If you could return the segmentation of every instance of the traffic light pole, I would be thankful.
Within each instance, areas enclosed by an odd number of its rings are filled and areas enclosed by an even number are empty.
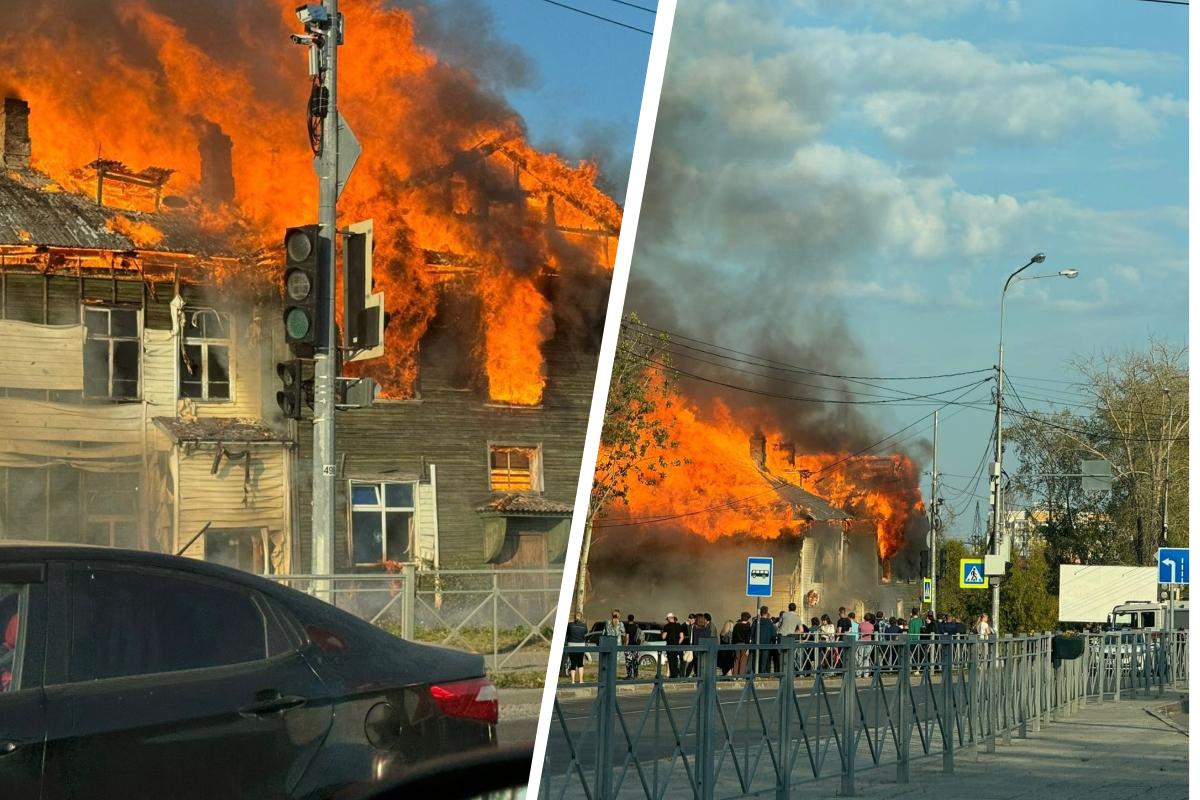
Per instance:
[[[937,505],[938,485],[938,412],[936,409],[933,415],[933,456],[931,482],[930,511],[930,599],[931,613],[937,614],[937,581],[938,573],[937,550],[937,520],[938,510]]]
[[[321,45],[324,70],[323,83],[328,92],[328,110],[323,120],[320,149],[314,164],[319,180],[319,205],[318,222],[320,229],[319,268],[323,293],[319,298],[318,325],[319,336],[315,352],[312,483],[312,570],[314,575],[331,575],[334,571],[334,546],[336,478],[334,414],[335,410],[336,356],[334,270],[338,168],[337,56],[339,32],[337,0],[322,0],[332,24]],[[333,587],[326,582],[316,587],[318,596],[328,600]]]

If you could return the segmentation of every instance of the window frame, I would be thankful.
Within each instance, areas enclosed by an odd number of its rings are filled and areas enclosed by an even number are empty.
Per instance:
[[[543,449],[541,443],[534,444],[522,443],[489,441],[487,445],[486,460],[489,490],[493,492],[544,494],[545,488],[543,469]],[[525,450],[530,451],[530,489],[497,488],[494,478],[495,469],[492,464],[492,460],[495,450]],[[506,469],[511,473],[512,467]]]
[[[144,311],[141,306],[127,303],[105,302],[101,303],[85,302],[80,305],[80,323],[84,349],[82,397],[86,400],[106,400],[118,402],[141,401],[143,396],[144,336]],[[115,351],[114,342],[134,342],[137,347],[137,386],[134,394],[115,396],[113,390]],[[107,395],[89,394],[87,375],[87,346],[91,341],[106,341],[108,353],[107,370]],[[112,310],[131,311],[135,314],[137,330],[134,336],[113,336],[112,331]],[[108,319],[108,330],[107,334],[94,336],[88,331],[87,316],[89,311],[104,311]]]
[[[419,481],[397,481],[349,479],[347,483],[347,497],[349,561],[353,567],[377,567],[381,563],[389,561],[398,561],[408,562],[416,560],[418,530],[417,526],[418,514],[417,510]],[[354,516],[356,512],[361,513],[369,513],[378,512],[380,516],[380,529],[383,533],[381,540],[381,557],[379,561],[363,562],[356,560],[354,537]],[[406,558],[391,558],[387,550],[387,513],[410,513],[412,533]],[[389,485],[406,485],[411,487],[412,495],[412,506],[392,506],[388,505],[385,487]],[[372,486],[376,488],[378,503],[356,503],[354,499],[354,490],[355,486]]]
[[[170,683],[178,683],[195,673],[234,673],[249,669],[260,669],[261,665],[293,657],[300,647],[294,627],[277,609],[275,604],[255,589],[236,583],[188,571],[102,560],[92,562],[68,561],[64,574],[68,590],[63,595],[61,611],[63,623],[61,643],[56,650],[59,668],[47,673],[46,687],[82,685],[108,685],[120,682],[134,682],[152,680],[165,680]],[[153,576],[172,582],[205,586],[235,593],[253,606],[262,618],[264,657],[249,660],[175,670],[140,673],[99,678],[72,678],[76,641],[75,596],[82,579],[89,569],[136,576]],[[277,653],[270,653],[271,625],[287,647]]]
[[[218,310],[210,307],[184,307],[181,313],[185,318],[189,316],[211,315],[225,322],[226,337],[219,338],[186,334],[186,324],[180,327],[181,345],[178,354],[178,378],[176,388],[177,397],[197,402],[212,403],[235,403],[235,351],[234,318],[232,313]],[[227,354],[228,396],[224,398],[210,398],[209,345],[225,347]],[[197,346],[201,348],[201,362],[199,366],[200,397],[188,397],[184,395],[183,388],[186,365],[184,361],[184,348],[188,346]]]
[[[77,540],[80,544],[96,544],[89,539],[89,528],[93,523],[106,525],[108,532],[107,542],[102,544],[111,547],[129,547],[116,542],[115,526],[123,523],[132,527],[138,540],[132,547],[136,548],[142,545],[140,523],[141,510],[140,505],[141,473],[135,471],[119,472],[94,473],[79,469],[80,475],[81,506],[79,516],[80,530]],[[132,476],[137,482],[132,490],[133,500],[133,511],[128,515],[105,513],[92,513],[90,498],[93,490],[89,486],[89,478],[94,474]],[[99,488],[94,491],[103,492],[104,488]]]

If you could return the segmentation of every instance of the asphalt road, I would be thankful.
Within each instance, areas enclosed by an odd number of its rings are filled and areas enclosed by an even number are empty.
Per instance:
[[[690,757],[696,750],[695,719],[690,720],[698,693],[694,687],[666,692],[671,718],[661,708],[642,725],[650,699],[648,691],[618,694],[617,702],[631,740],[637,740],[636,754],[640,761],[671,757],[678,743]],[[725,726],[729,727],[735,747],[754,746],[762,739],[765,721],[766,735],[773,739],[777,737],[778,723],[775,701],[778,688],[758,688],[758,707],[749,698],[743,699],[741,684],[727,684],[717,691],[725,725],[717,718],[718,735],[714,741],[714,749],[719,751],[725,747]],[[811,696],[811,681],[797,681],[798,705],[810,738],[826,737],[841,718],[841,700],[839,682],[827,683],[827,694]],[[580,735],[587,729],[586,738],[578,755],[585,769],[595,763],[595,721],[593,717],[594,698],[580,697],[559,700],[564,720],[578,748]],[[555,717],[547,745],[547,769],[559,774],[568,767],[569,749],[560,724]],[[858,695],[861,712],[872,726],[887,724],[884,702],[877,690],[871,691],[860,685]],[[629,745],[620,723],[614,721],[614,755],[621,764]],[[918,717],[926,721],[933,716],[933,705],[917,692]],[[888,699],[895,705],[894,676],[886,681]],[[799,735],[799,722],[793,716],[791,724],[793,739]],[[940,687],[940,677],[933,676],[934,687]],[[675,730],[683,730],[689,728],[677,740]],[[913,676],[914,688],[919,679]]]

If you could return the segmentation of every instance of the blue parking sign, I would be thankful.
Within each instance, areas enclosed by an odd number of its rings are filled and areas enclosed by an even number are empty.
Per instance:
[[[1158,582],[1162,584],[1188,584],[1188,548],[1159,548],[1158,553]]]
[[[747,580],[746,595],[750,597],[770,597],[772,593],[773,569],[773,558],[767,557],[747,557]]]

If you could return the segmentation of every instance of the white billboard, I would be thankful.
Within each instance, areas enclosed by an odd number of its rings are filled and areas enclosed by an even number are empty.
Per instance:
[[[1115,606],[1132,601],[1156,602],[1158,586],[1156,567],[1072,565],[1060,565],[1059,621],[1104,623]]]

